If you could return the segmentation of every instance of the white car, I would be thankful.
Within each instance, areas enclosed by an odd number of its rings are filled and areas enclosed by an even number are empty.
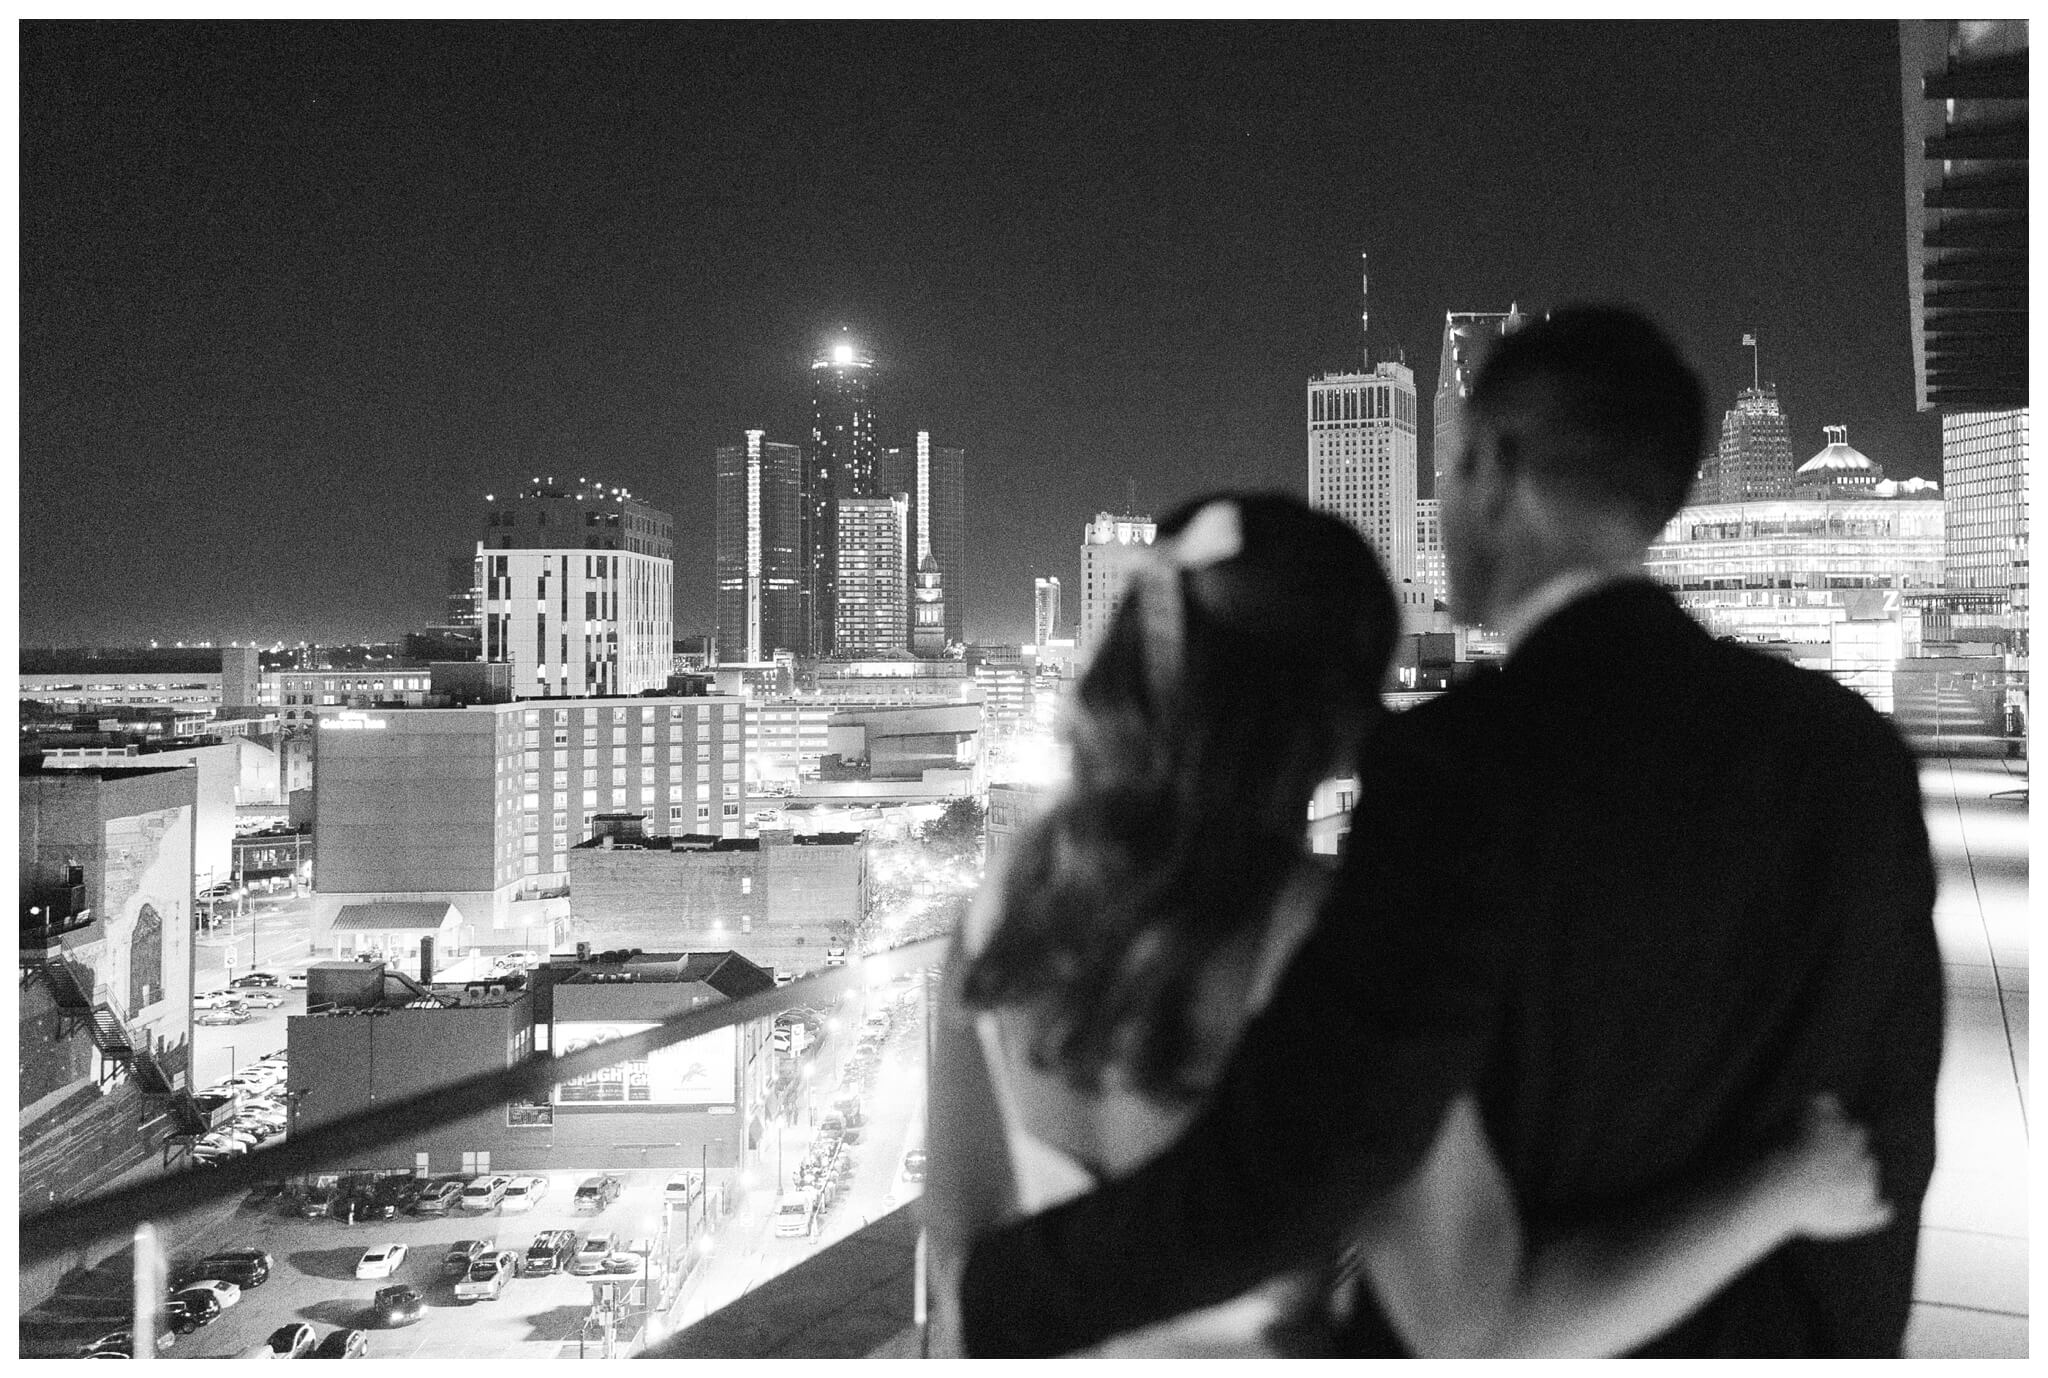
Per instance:
[[[355,1275],[358,1279],[381,1278],[390,1277],[403,1264],[407,1250],[403,1243],[389,1242],[371,1249],[363,1255],[356,1268]]]
[[[498,1204],[504,1212],[517,1212],[529,1210],[546,1195],[548,1183],[546,1178],[537,1176],[515,1178],[506,1188]]]
[[[285,984],[288,989],[305,990],[308,984],[307,972],[298,971],[287,974]]]
[[[245,992],[224,989],[197,993],[194,998],[194,1008],[204,1010],[234,1009],[245,1006]]]
[[[284,1002],[283,997],[270,990],[251,988],[239,992],[239,999],[246,1007],[273,1009],[281,1007]]]
[[[241,1298],[242,1290],[237,1284],[213,1279],[203,1279],[184,1284],[179,1291],[205,1291],[211,1293],[223,1310],[234,1306]]]

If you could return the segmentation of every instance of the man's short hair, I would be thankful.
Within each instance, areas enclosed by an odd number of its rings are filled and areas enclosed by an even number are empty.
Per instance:
[[[1499,339],[1480,365],[1468,404],[1474,417],[1500,434],[1511,462],[1525,465],[1538,480],[1578,500],[1631,514],[1645,531],[1653,532],[1681,508],[1698,469],[1707,431],[1704,389],[1671,342],[1646,316],[1621,306],[1572,306]]]

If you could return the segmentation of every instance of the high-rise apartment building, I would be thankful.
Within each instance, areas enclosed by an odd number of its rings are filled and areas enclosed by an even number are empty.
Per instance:
[[[1727,503],[1790,497],[1794,467],[1788,420],[1780,407],[1775,384],[1760,384],[1739,393],[1736,406],[1725,413],[1716,452],[1703,463],[1690,500],[1696,503]]]
[[[1944,578],[1953,603],[1953,625],[1958,628],[1989,627],[2025,628],[2028,615],[2029,435],[2027,408],[1992,411],[1959,411],[1942,414],[1943,488],[1946,506]]]
[[[1150,516],[1116,515],[1102,511],[1085,527],[1080,553],[1081,609],[1077,652],[1083,659],[1099,647],[1125,591],[1131,568],[1145,557],[1156,535],[1156,525]]]
[[[1061,581],[1055,576],[1034,578],[1034,644],[1044,647],[1058,635],[1061,612]]]
[[[843,340],[811,364],[811,427],[801,492],[800,537],[807,577],[801,594],[807,655],[833,654],[837,623],[838,501],[847,498],[878,497],[878,449],[872,393],[873,357]]]
[[[941,591],[943,598],[928,598],[925,605],[942,604],[943,616],[937,636],[939,650],[947,643],[964,645],[964,574],[966,554],[964,503],[965,449],[933,444],[929,431],[918,431],[913,445],[883,448],[879,453],[877,495],[900,493],[908,495],[910,528],[908,577],[913,585],[928,585],[926,592]]]
[[[1447,596],[1447,566],[1442,540],[1439,500],[1433,497],[1416,499],[1416,583],[1428,586],[1433,599],[1442,600]]]
[[[805,570],[801,540],[803,453],[800,446],[769,441],[762,430],[747,430],[743,444],[720,446],[716,452],[716,628],[720,661],[762,664],[779,651],[802,652],[806,647],[802,594]]]
[[[622,489],[583,484],[570,490],[548,480],[500,503],[492,498],[478,550],[482,583],[482,660],[510,664],[514,695],[523,698],[631,695],[666,685],[672,649],[673,545],[669,515],[634,499]]]
[[[1433,401],[1432,461],[1428,468],[1430,482],[1420,496],[1435,498],[1443,473],[1461,443],[1462,407],[1470,392],[1477,366],[1487,344],[1526,323],[1516,304],[1506,312],[1446,312],[1437,385]]]
[[[908,543],[908,496],[899,494],[881,498],[843,498],[837,505],[837,619],[833,653],[842,659],[907,650],[909,597],[905,574]]]
[[[1403,364],[1383,361],[1364,373],[1327,373],[1307,383],[1308,498],[1310,505],[1349,521],[1370,542],[1395,583],[1416,578],[1417,402],[1413,371]]]

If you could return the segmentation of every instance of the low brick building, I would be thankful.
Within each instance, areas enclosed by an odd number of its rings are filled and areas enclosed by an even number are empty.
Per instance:
[[[730,948],[758,965],[798,975],[825,966],[828,949],[845,947],[865,909],[868,895],[868,848],[863,833],[821,833],[807,837],[770,829],[756,839],[718,839],[701,836],[651,837],[632,834],[599,838],[569,852],[572,937],[598,948],[661,950]]]

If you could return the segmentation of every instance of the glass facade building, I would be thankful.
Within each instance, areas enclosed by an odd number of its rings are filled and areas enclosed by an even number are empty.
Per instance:
[[[1952,596],[1953,624],[1959,631],[1972,627],[2025,627],[2028,607],[2028,414],[2022,409],[1950,412],[1942,415],[1943,474],[1947,517],[1944,558],[1947,588]]]
[[[910,533],[906,578],[915,584],[925,574],[924,561],[929,555],[939,586],[944,589],[942,627],[944,643],[965,644],[963,590],[966,549],[964,498],[965,450],[959,447],[933,444],[928,431],[919,431],[913,445],[882,448],[879,454],[877,495],[906,494],[909,500]]]
[[[842,342],[811,364],[811,426],[801,494],[800,535],[807,576],[799,595],[803,616],[806,653],[814,656],[836,652],[838,585],[838,504],[842,499],[879,497],[877,439],[872,391],[873,357]]]
[[[715,457],[716,542],[716,631],[720,661],[762,664],[779,651],[799,652],[805,645],[801,591],[805,571],[800,540],[803,457],[801,446],[768,441],[763,430],[748,430],[744,444],[718,447]]]

